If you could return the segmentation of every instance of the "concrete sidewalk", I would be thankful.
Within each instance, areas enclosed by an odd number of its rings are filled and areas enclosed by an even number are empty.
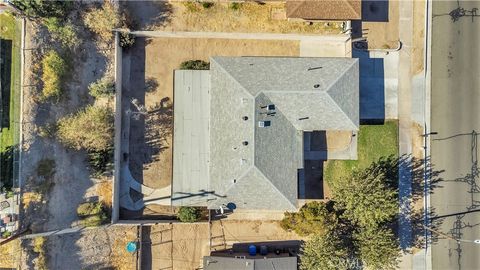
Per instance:
[[[425,79],[424,74],[414,76],[412,70],[412,58],[414,46],[413,42],[414,16],[414,12],[413,1],[400,1],[399,6],[399,35],[403,45],[402,49],[399,56],[398,75],[399,82],[398,95],[399,139],[399,155],[404,156],[413,157],[415,150],[413,147],[413,140],[420,139],[412,137],[412,129],[415,122],[423,127],[425,120]],[[426,253],[424,249],[412,254],[412,247],[415,235],[413,235],[411,216],[413,210],[412,201],[412,183],[413,177],[411,169],[408,164],[404,164],[399,167],[399,198],[400,210],[399,223],[400,245],[404,252],[399,265],[399,269],[428,269]]]

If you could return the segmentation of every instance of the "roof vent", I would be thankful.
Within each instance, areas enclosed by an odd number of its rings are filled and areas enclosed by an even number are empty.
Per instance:
[[[275,110],[275,105],[273,104],[268,104],[270,105],[262,106],[261,105],[261,109],[266,109],[272,111],[270,110]]]
[[[248,116],[244,116],[241,118],[245,121],[249,120],[248,119]]]
[[[248,141],[244,141],[241,143],[245,146],[249,145],[248,144]]]
[[[233,183],[237,183],[235,182],[238,180],[234,179],[232,181]]]
[[[314,88],[319,88],[320,86],[320,84],[316,84],[315,83]]]
[[[258,124],[259,127],[267,127],[271,125],[271,121],[259,121]]]

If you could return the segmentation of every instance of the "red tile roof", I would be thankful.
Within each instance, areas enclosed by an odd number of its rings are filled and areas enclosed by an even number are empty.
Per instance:
[[[286,5],[287,18],[294,18],[324,20],[357,20],[361,19],[361,0],[287,0]]]

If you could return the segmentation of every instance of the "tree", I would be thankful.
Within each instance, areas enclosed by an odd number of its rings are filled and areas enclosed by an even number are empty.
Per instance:
[[[105,1],[101,8],[95,8],[85,13],[83,17],[85,25],[93,32],[105,41],[110,41],[113,37],[112,30],[121,26],[123,19],[117,11],[115,7],[109,1]]]
[[[189,61],[182,62],[180,66],[180,69],[185,70],[209,70],[210,66],[210,64],[209,63],[202,60],[187,60]]]
[[[399,249],[398,241],[391,230],[387,228],[379,228],[375,229],[367,228],[366,229],[362,229],[354,235],[355,240],[360,258],[365,266],[369,269],[395,269],[398,263]]]
[[[186,207],[182,206],[182,208],[181,206],[177,215],[181,222],[195,222],[199,220],[200,218],[200,213],[198,209],[194,207]]]
[[[114,119],[112,109],[105,107],[92,106],[90,105],[83,110],[73,115],[62,118],[59,122],[58,125],[57,135],[60,141],[69,147],[77,149],[83,149],[91,151],[100,151],[110,149],[113,144],[113,134],[114,130],[113,123]]]
[[[9,0],[10,3],[19,10],[26,16],[32,18],[43,18],[50,17],[65,18],[70,11],[72,7],[72,1],[35,0]]]
[[[51,17],[44,20],[43,19],[43,23],[47,28],[52,38],[59,41],[64,47],[71,48],[75,48],[80,42],[76,32],[75,28],[71,22],[64,22],[60,19],[55,17]]]
[[[286,230],[294,230],[298,234],[302,236],[306,236],[312,234],[323,234],[328,229],[337,225],[338,221],[336,214],[328,209],[327,205],[323,202],[318,202],[314,201],[306,204],[296,213],[285,212],[285,217],[280,223],[281,227]]]
[[[42,78],[43,82],[42,99],[45,100],[51,98],[59,98],[62,92],[62,80],[66,73],[67,66],[65,62],[57,52],[53,50],[49,50],[45,55],[42,60]]]
[[[310,239],[306,241],[302,248],[300,256],[300,269],[305,270],[342,270],[353,269],[355,265],[355,261],[352,256],[344,239],[338,234],[333,229],[324,234],[315,235]]]
[[[362,227],[370,227],[375,228],[380,224],[392,220],[398,212],[398,207],[397,192],[388,186],[385,177],[381,173],[374,175],[369,173],[369,169],[364,171],[358,171],[353,174],[352,178],[344,178],[331,183],[331,188],[335,201],[335,208],[339,211],[343,211],[342,217],[347,219],[356,224]]]

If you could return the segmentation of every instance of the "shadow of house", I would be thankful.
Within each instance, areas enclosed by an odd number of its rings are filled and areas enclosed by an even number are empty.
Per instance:
[[[389,0],[363,0],[362,3],[362,21],[369,22],[388,22],[389,20]]]
[[[0,97],[1,103],[0,112],[1,128],[10,128],[10,107],[11,85],[11,78],[12,56],[12,40],[8,40],[0,39]]]
[[[324,190],[323,171],[324,163],[327,159],[327,148],[328,150],[326,131],[315,131],[311,132],[304,132],[304,165],[303,169],[299,170],[298,183],[298,199],[324,199]]]
[[[359,88],[360,94],[360,120],[362,124],[383,123],[385,119],[385,89],[384,66],[384,58],[371,58],[369,52],[354,49],[352,52],[352,58],[359,58],[360,72],[360,84]]]
[[[123,88],[122,106],[125,111],[130,111],[131,113],[122,112],[124,118],[128,118],[129,127],[125,127],[130,130],[128,141],[129,168],[134,178],[141,183],[143,183],[143,165],[150,159],[145,144],[146,129],[145,126],[145,116],[139,113],[137,108],[132,104],[132,100],[137,100],[139,104],[145,104],[145,59],[146,55],[145,48],[145,39],[137,38],[135,43],[131,50],[124,52],[123,70],[124,74],[122,77],[124,78],[123,82],[124,90]]]

